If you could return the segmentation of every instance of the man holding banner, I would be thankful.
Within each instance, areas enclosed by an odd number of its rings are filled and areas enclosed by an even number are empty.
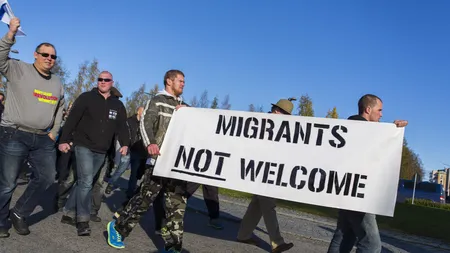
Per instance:
[[[2,117],[0,127],[0,237],[9,237],[8,215],[17,233],[21,235],[26,235],[30,233],[26,218],[33,212],[41,197],[55,179],[56,169],[56,159],[55,138],[61,126],[64,106],[64,93],[63,86],[59,77],[50,72],[55,64],[57,57],[55,47],[49,43],[41,43],[35,50],[34,54],[35,62],[31,64],[8,58],[11,48],[19,31],[20,23],[19,18],[11,18],[9,25],[9,31],[0,41],[0,72],[8,79],[7,92],[9,98]],[[16,182],[22,163],[28,157],[34,175],[25,191],[17,201],[14,208],[9,210],[10,201],[16,186]],[[3,18],[6,14],[2,6]]]
[[[339,215],[337,225],[333,238],[329,246],[328,253],[350,253],[356,242],[357,253],[379,253],[382,249],[381,241],[375,214],[366,213],[348,210],[339,210]],[[354,120],[374,122],[379,122],[382,116],[382,109],[383,105],[380,98],[371,94],[366,94],[359,99],[358,106],[358,115],[354,115],[347,118],[350,120]],[[402,120],[397,120],[393,123],[398,127],[405,127],[409,122]]]
[[[165,252],[177,253],[182,251],[182,242],[184,230],[183,223],[184,214],[187,200],[186,181],[171,179],[163,179],[152,176],[152,169],[147,169],[138,191],[128,202],[121,212],[115,214],[117,221],[112,221],[107,224],[108,238],[108,243],[111,247],[118,248],[124,248],[123,238],[128,236],[134,227],[138,224],[140,219],[147,211],[164,186],[165,205],[166,209],[166,224],[163,225],[162,236],[165,243]],[[149,155],[155,158],[160,154],[159,150],[163,142],[174,111],[185,105],[182,100],[181,96],[184,88],[184,74],[178,70],[169,70],[164,77],[165,90],[161,91],[147,103],[140,123],[142,139]]]
[[[264,196],[254,195],[242,220],[240,226],[238,233],[237,240],[239,242],[256,245],[259,244],[252,238],[252,233],[263,216],[264,222],[267,228],[267,229],[271,243],[273,253],[278,253],[286,251],[293,247],[293,243],[286,243],[281,235],[276,212],[276,199]],[[272,104],[272,109],[270,113],[279,114],[291,115],[294,106],[290,99],[281,99],[276,104]]]

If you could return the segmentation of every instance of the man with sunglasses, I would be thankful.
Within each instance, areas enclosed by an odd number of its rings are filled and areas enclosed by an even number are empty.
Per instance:
[[[59,77],[51,73],[57,57],[55,47],[49,43],[42,43],[38,45],[34,53],[35,60],[33,64],[26,63],[19,60],[9,58],[10,49],[16,41],[15,36],[20,26],[20,19],[12,18],[9,25],[9,31],[0,41],[0,72],[8,79],[7,92],[9,98],[0,124],[0,237],[9,237],[9,226],[8,215],[17,233],[21,235],[26,235],[30,233],[26,219],[33,212],[41,197],[55,179],[56,169],[56,159],[55,138],[61,125],[64,106],[64,93],[63,86]],[[16,182],[22,162],[28,158],[35,176],[30,181],[27,188],[10,211],[9,208],[12,195],[16,187]]]
[[[128,129],[126,124],[127,116],[126,110],[123,104],[111,91],[114,82],[111,72],[104,71],[99,74],[97,87],[80,95],[74,103],[70,114],[63,128],[59,148],[60,152],[67,152],[72,148],[75,153],[75,158],[77,182],[72,189],[64,208],[61,222],[71,225],[76,224],[79,236],[89,236],[91,231],[89,225],[91,218],[91,211],[92,188],[94,180],[99,170],[105,162],[106,154],[110,148],[116,132],[121,146],[120,152],[122,156],[127,154],[130,140]],[[72,147],[69,143],[74,143]]]
[[[255,245],[259,243],[252,237],[252,233],[263,216],[271,242],[272,253],[278,253],[287,251],[293,247],[293,243],[285,243],[285,242],[280,232],[276,210],[276,199],[264,196],[254,195],[241,222],[237,237],[237,241],[243,243]],[[276,104],[272,104],[272,108],[270,113],[279,114],[291,115],[293,108],[292,98],[288,99],[280,99]]]

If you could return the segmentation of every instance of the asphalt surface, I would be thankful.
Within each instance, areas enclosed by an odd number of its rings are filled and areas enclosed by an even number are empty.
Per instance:
[[[144,252],[155,252],[163,246],[162,239],[154,234],[152,207],[125,242],[127,248],[119,250],[108,247],[106,240],[106,226],[112,215],[125,197],[124,193],[118,189],[106,197],[99,215],[103,220],[99,223],[90,222],[92,232],[90,237],[78,237],[75,227],[60,223],[62,213],[54,213],[52,202],[56,187],[52,187],[44,194],[41,204],[29,218],[31,234],[27,236],[20,236],[10,229],[11,237],[0,240],[0,252],[10,253],[73,252],[131,252],[135,253]],[[216,230],[207,226],[208,218],[205,214],[206,209],[200,192],[190,199],[185,217],[184,252],[203,252],[207,253],[220,252],[270,252],[270,245],[263,221],[261,221],[255,234],[262,244],[258,247],[239,243],[235,241],[240,219],[246,210],[246,201],[221,196],[221,213],[225,230]],[[282,209],[280,207],[279,222],[285,241],[294,243],[294,247],[288,252],[326,252],[330,240],[335,226],[335,221]],[[383,252],[419,252],[423,253],[450,252],[436,246],[439,242],[399,234],[384,236],[382,233],[383,247]],[[14,193],[12,205],[25,189],[25,185],[19,185]],[[398,238],[403,236],[404,240]]]

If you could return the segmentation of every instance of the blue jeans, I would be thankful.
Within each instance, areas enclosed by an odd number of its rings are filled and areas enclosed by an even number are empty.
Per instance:
[[[94,152],[85,147],[76,145],[75,148],[76,170],[77,176],[77,180],[72,190],[64,208],[64,215],[77,219],[77,222],[89,222],[90,218],[93,180],[105,160],[105,154]]]
[[[55,143],[47,135],[43,135],[21,131],[11,127],[0,127],[0,223],[0,227],[4,227],[8,226],[9,207],[12,195],[17,185],[17,179],[21,166],[27,157],[32,167],[32,172],[33,176],[25,191],[16,203],[13,211],[22,217],[28,217],[34,210],[44,192],[54,183],[56,172],[56,156]]]
[[[129,152],[126,156],[121,155],[119,164],[116,167],[116,169],[114,173],[111,177],[108,183],[109,184],[113,186],[115,186],[116,181],[119,179],[126,170],[130,164],[130,156]]]
[[[336,230],[328,250],[328,253],[349,253],[355,244],[356,242],[357,253],[378,253],[382,251],[382,246],[379,232],[376,220],[376,216],[377,215],[346,210],[340,210]]]
[[[145,169],[146,158],[142,158],[140,155],[135,153],[136,152],[131,152],[131,156],[130,163],[131,170],[130,177],[128,183],[128,187],[126,195],[129,198],[133,197],[136,189],[138,178],[139,171]]]

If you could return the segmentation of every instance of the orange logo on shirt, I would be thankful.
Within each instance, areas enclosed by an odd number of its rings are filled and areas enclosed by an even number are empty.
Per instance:
[[[42,91],[35,89],[33,93],[34,96],[38,98],[38,101],[54,105],[55,104],[58,102],[58,98],[54,96],[52,96],[52,93]]]

